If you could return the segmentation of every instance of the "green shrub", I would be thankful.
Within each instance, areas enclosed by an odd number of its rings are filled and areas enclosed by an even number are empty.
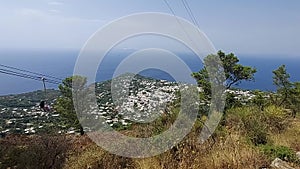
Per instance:
[[[268,145],[270,144],[261,146],[261,148],[264,154],[265,154],[270,158],[272,159],[279,158],[286,161],[295,163],[300,164],[300,160],[297,157],[294,151],[289,148],[284,146],[282,146]]]
[[[251,142],[256,145],[265,144],[269,141],[267,140],[268,132],[274,132],[276,133],[284,131],[289,125],[289,115],[287,111],[282,108],[278,107],[274,105],[265,107],[263,111],[257,107],[247,107],[247,106],[229,109],[226,115],[226,125],[239,131],[244,132]]]
[[[266,125],[259,119],[258,120],[255,116],[251,116],[244,120],[245,130],[246,128],[248,138],[250,139],[252,143],[256,145],[265,144],[268,142]]]
[[[275,132],[281,132],[285,129],[286,129],[289,123],[288,118],[289,115],[288,114],[283,108],[272,105],[272,106],[267,106],[263,112],[263,113],[265,117],[265,122],[268,126],[270,131]]]
[[[225,110],[236,107],[240,107],[242,106],[242,102],[235,98],[236,96],[236,95],[231,93],[227,93],[226,98],[226,103]]]
[[[254,93],[255,97],[252,99],[252,103],[253,105],[258,107],[261,111],[264,111],[265,108],[269,103],[268,99],[266,99],[267,93],[261,92],[263,91],[255,90]]]
[[[252,143],[256,145],[265,144],[268,142],[267,133],[268,132],[264,117],[258,109],[247,107],[240,107],[238,108],[230,109],[227,114],[226,120],[227,125],[240,131],[245,134]]]

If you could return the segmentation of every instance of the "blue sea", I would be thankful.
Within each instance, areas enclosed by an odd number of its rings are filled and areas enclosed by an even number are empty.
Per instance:
[[[63,79],[73,74],[74,65],[79,54],[79,50],[59,50],[55,51],[51,50],[0,50],[0,63],[6,65],[35,72],[53,76]],[[235,87],[246,89],[257,89],[269,91],[272,91],[276,89],[272,82],[272,71],[280,66],[280,65],[285,64],[288,72],[291,76],[291,81],[300,81],[299,69],[300,61],[300,56],[296,57],[272,55],[247,55],[239,54],[238,56],[242,64],[255,67],[258,71],[255,75],[255,82],[244,82]],[[8,75],[0,73],[0,95],[17,94],[43,89],[43,85],[41,81],[37,81]],[[109,53],[99,66],[96,81],[102,81],[111,79],[115,69],[123,58],[130,54],[130,51],[120,51],[113,53]],[[178,53],[179,57],[186,63],[193,72],[199,71],[202,67],[201,60],[191,54]],[[173,81],[175,79],[165,72],[155,69],[148,69],[139,73],[145,76]],[[50,84],[46,84],[47,88],[56,89],[58,85]],[[162,62],[167,62],[169,61],[161,59]],[[181,75],[184,76],[191,76],[189,75]]]

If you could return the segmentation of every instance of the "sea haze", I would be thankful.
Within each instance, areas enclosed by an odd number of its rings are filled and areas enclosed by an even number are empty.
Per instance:
[[[0,63],[6,65],[35,72],[54,76],[62,79],[72,75],[75,63],[79,53],[79,51],[67,51],[25,50],[14,51],[10,50],[0,50]],[[272,82],[272,71],[282,64],[286,65],[292,81],[300,81],[299,70],[300,57],[273,56],[243,55],[239,55],[240,61],[242,64],[255,67],[258,71],[255,75],[255,82],[244,82],[237,87],[245,89],[254,89],[267,90],[271,91],[276,89]],[[0,95],[15,94],[44,89],[42,82],[23,78],[0,74],[1,83],[0,84]],[[113,53],[108,53],[106,57],[99,66],[96,80],[101,81],[108,80],[112,78],[115,69],[121,61],[133,51],[121,51]],[[192,54],[187,54],[179,53],[178,56],[189,66],[192,71],[198,71],[203,67],[201,62],[197,57]],[[140,75],[173,81],[175,79],[166,72],[155,69],[148,69],[141,72]],[[52,88],[56,89],[58,85],[46,84],[48,88]],[[162,60],[163,62],[167,62],[167,60]],[[133,66],[138,63],[134,63]]]
[[[54,76],[62,79],[68,76],[72,75],[78,51],[57,51],[35,50],[22,50],[17,51],[7,50],[0,50],[0,64],[6,65],[35,72]],[[0,73],[0,77],[1,81],[0,86],[0,95],[14,94],[21,93],[38,90],[42,90],[43,86],[42,82],[13,76],[6,75]],[[57,88],[57,85],[50,84],[46,84],[47,88]]]

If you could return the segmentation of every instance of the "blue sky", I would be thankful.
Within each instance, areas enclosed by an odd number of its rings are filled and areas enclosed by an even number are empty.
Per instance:
[[[139,12],[158,12],[171,13],[163,0],[88,0],[90,1],[79,0],[0,0],[0,49],[46,49],[50,50],[63,49],[80,49],[94,32],[106,24],[120,17]],[[243,54],[253,54],[297,56],[300,52],[300,0],[253,0],[249,1],[231,0],[209,0],[205,1],[199,0],[187,0],[199,24],[200,28],[208,37],[213,43],[217,49],[221,49],[227,52],[231,52]],[[191,21],[183,5],[181,0],[167,0],[177,15]]]

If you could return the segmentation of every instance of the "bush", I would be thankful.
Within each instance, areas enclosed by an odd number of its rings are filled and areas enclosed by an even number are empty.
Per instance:
[[[252,143],[256,145],[265,144],[266,144],[268,140],[267,135],[267,126],[261,113],[258,109],[246,107],[240,107],[238,108],[230,109],[227,114],[226,121],[227,125],[240,131],[245,134]]]
[[[269,104],[268,99],[266,99],[267,95],[268,94],[258,90],[255,90],[254,93],[255,97],[252,99],[252,103],[253,105],[258,107],[261,111],[264,111],[265,107]]]
[[[257,107],[248,107],[244,106],[244,107],[233,108],[228,110],[226,116],[226,124],[229,126],[245,133],[251,141],[253,143],[256,145],[262,144],[266,144],[268,140],[267,138],[268,132],[278,133],[284,131],[289,125],[289,115],[287,111],[282,108],[273,105],[266,107],[263,111]]]
[[[122,169],[126,168],[127,169],[132,169],[134,168],[134,164],[132,159],[124,157],[122,157],[115,155],[107,153],[105,153],[101,158],[100,160],[95,162],[95,163],[91,165],[92,167],[90,168],[108,169],[106,168]]]
[[[227,110],[231,108],[237,107],[241,107],[242,106],[242,102],[235,98],[236,96],[235,94],[231,93],[227,93],[226,98],[225,110]]]
[[[268,142],[266,125],[260,120],[262,119],[258,119],[254,116],[251,116],[246,119],[244,119],[244,123],[248,138],[250,139],[252,143],[256,145],[265,144]]]
[[[292,162],[295,163],[300,164],[300,160],[299,160],[294,152],[290,148],[283,146],[265,145],[261,147],[261,148],[264,154],[265,154],[270,158],[272,159],[279,158],[288,162]]]
[[[263,112],[263,113],[265,117],[265,122],[268,126],[270,131],[275,132],[281,132],[287,128],[289,123],[288,118],[289,117],[288,113],[284,109],[273,105],[274,106],[268,106]]]
[[[50,136],[45,136],[9,136],[4,139],[0,140],[0,168],[14,168],[18,169],[29,168],[35,169],[46,168],[62,168],[63,165],[66,158],[68,147],[68,142],[64,136]]]

